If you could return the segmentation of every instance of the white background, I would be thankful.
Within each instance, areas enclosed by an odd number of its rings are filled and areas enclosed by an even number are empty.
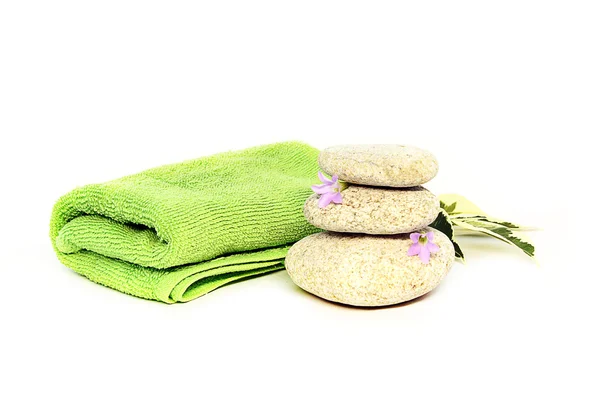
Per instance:
[[[427,396],[598,396],[599,355],[597,230],[591,221],[598,201],[592,194],[598,168],[592,137],[600,133],[600,15],[597,1],[338,1],[46,1],[0,1],[1,272],[0,395],[133,396]],[[111,179],[155,166],[228,150],[292,139],[301,140],[321,148],[342,143],[401,143],[425,147],[437,155],[442,169],[428,188],[437,193],[460,192],[493,215],[542,229],[531,235],[539,252],[539,266],[517,251],[486,239],[461,239],[469,265],[457,263],[439,288],[415,303],[377,310],[354,309],[325,302],[296,288],[284,272],[225,287],[187,304],[170,306],[131,297],[91,283],[57,262],[47,235],[53,201],[76,186]]]

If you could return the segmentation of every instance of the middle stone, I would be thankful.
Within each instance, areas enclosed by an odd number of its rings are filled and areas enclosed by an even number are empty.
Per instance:
[[[351,185],[341,192],[343,200],[341,204],[330,204],[324,208],[318,208],[319,194],[314,194],[308,198],[304,207],[304,214],[310,224],[329,231],[372,234],[397,234],[411,232],[427,226],[436,219],[439,212],[439,201],[436,196],[423,187],[399,188],[389,188]]]

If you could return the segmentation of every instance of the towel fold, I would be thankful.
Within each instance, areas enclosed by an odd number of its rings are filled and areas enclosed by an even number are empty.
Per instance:
[[[318,149],[296,142],[286,142],[219,154],[173,165],[163,166],[105,183],[89,185],[75,189],[58,200],[53,209],[50,234],[57,255],[62,263],[93,281],[135,296],[169,303],[189,301],[231,282],[281,269],[290,244],[318,230],[307,223],[303,215],[303,203],[311,193],[310,185],[316,182]]]

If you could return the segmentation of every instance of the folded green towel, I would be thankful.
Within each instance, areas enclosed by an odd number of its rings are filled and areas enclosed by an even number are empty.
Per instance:
[[[64,264],[93,281],[132,295],[169,303],[189,301],[230,282],[281,269],[289,245],[305,236],[318,231],[307,223],[303,215],[303,203],[310,194],[318,169],[317,160],[318,150],[302,143],[288,142],[229,152],[172,165],[160,167],[105,183],[89,185],[76,189],[59,199],[53,210],[50,235],[58,257]]]

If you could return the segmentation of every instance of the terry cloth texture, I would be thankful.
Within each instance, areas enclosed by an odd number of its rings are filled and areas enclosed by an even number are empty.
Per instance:
[[[105,183],[89,185],[75,189],[58,200],[54,207],[51,222],[50,236],[58,257],[62,263],[95,282],[135,296],[169,303],[189,301],[230,282],[282,269],[286,253],[292,243],[319,230],[307,223],[303,215],[303,204],[311,192],[311,184],[316,183],[318,150],[299,142],[287,142],[220,154],[172,165],[163,166]]]

